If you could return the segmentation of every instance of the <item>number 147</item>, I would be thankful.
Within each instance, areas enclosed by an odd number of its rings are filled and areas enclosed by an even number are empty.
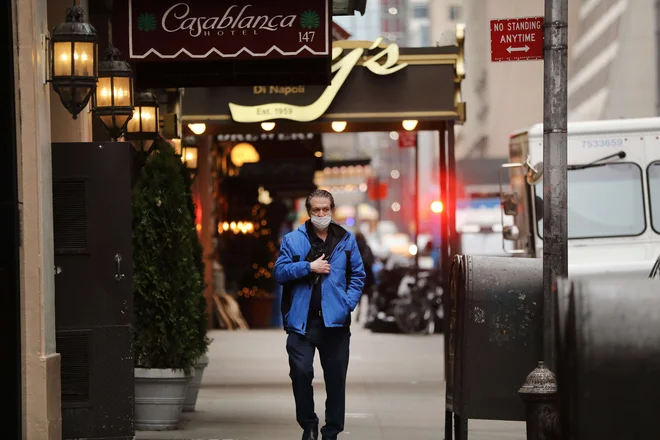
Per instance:
[[[315,31],[309,31],[305,32],[299,32],[299,42],[313,42],[315,34]]]

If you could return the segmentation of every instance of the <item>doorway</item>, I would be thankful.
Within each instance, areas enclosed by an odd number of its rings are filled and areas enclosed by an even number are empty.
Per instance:
[[[1,376],[1,388],[8,391],[9,405],[5,406],[7,425],[9,432],[4,434],[8,438],[22,438],[22,411],[21,352],[19,262],[20,230],[19,215],[16,124],[15,115],[16,105],[15,100],[13,31],[12,16],[12,2],[6,1],[0,6],[1,21],[0,26],[3,30],[0,44],[9,60],[1,71],[0,101],[6,104],[9,116],[0,120],[1,132],[5,135],[0,147],[0,223],[0,307],[3,311],[3,319],[0,319],[0,332],[7,337],[0,346],[1,358],[9,360],[5,365],[9,372]]]

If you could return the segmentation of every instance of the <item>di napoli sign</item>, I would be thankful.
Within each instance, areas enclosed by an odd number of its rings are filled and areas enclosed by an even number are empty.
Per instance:
[[[233,120],[244,123],[268,121],[274,119],[286,119],[301,122],[308,122],[316,120],[325,113],[351,72],[365,52],[364,48],[358,47],[353,49],[340,59],[344,51],[341,47],[334,47],[332,54],[333,62],[332,71],[336,72],[330,84],[316,101],[307,105],[295,105],[279,102],[253,106],[247,106],[230,102],[229,107]],[[395,44],[389,44],[380,52],[364,61],[362,65],[374,74],[379,75],[390,75],[407,67],[408,63],[399,63],[399,47]],[[272,87],[258,86],[254,88],[254,93],[262,93],[268,91],[286,95],[297,92],[301,88],[289,87]],[[370,49],[378,48],[383,39],[379,38],[372,45]]]
[[[544,33],[543,26],[544,17],[533,17],[529,18],[525,18],[498,20],[492,20],[490,23],[491,47],[491,58],[492,62],[507,61],[538,60],[543,58]]]
[[[329,85],[296,85],[286,86],[263,83],[245,87],[188,88],[183,98],[184,121],[223,124],[222,133],[246,133],[254,130],[261,131],[260,122],[275,121],[283,127],[287,124],[305,123],[322,124],[334,121],[345,121],[349,123],[401,123],[401,119],[414,119],[423,122],[454,120],[463,120],[465,108],[461,98],[460,87],[462,76],[462,46],[454,46],[419,48],[400,48],[395,44],[386,44],[380,38],[374,41],[337,41],[333,43],[331,69],[333,76]]]
[[[254,0],[250,2],[198,0],[177,1],[173,0],[114,0],[118,4],[113,22],[114,34],[129,61],[175,61],[309,58],[329,57],[331,49],[331,0]]]

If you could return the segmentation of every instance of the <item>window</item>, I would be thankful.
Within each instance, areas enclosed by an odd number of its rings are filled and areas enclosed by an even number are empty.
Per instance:
[[[568,239],[633,236],[642,234],[646,227],[642,176],[640,167],[632,163],[614,163],[578,170],[568,170]],[[535,189],[537,208],[537,213],[542,213],[543,183],[538,183]],[[538,223],[538,234],[542,239],[543,225],[542,218]],[[656,171],[658,190],[660,190],[660,170]],[[660,211],[657,218],[660,222]]]
[[[420,47],[426,47],[430,46],[430,32],[429,25],[424,24],[419,27],[420,37]]]
[[[413,8],[413,18],[420,19],[424,18],[428,18],[428,6],[426,5],[415,5]]]
[[[660,234],[660,161],[657,161],[650,164],[648,168],[649,194],[649,199],[651,215],[651,221],[653,229]]]
[[[457,21],[461,19],[462,13],[462,7],[458,5],[453,5],[449,7],[449,19],[452,21]]]

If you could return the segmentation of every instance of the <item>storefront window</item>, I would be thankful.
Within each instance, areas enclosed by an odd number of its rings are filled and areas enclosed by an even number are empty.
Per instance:
[[[630,163],[617,163],[576,170],[568,170],[568,239],[634,236],[643,233],[646,227],[642,177],[642,171],[638,165]],[[658,201],[655,225],[660,226],[660,167],[655,168],[655,182]],[[543,183],[538,183],[535,189],[538,203],[542,203],[543,191]],[[543,219],[538,222],[538,233],[542,238],[543,230]],[[538,213],[543,211],[539,208]]]
[[[656,232],[660,233],[660,161],[649,164],[648,170],[649,192],[651,217],[652,227]]]

